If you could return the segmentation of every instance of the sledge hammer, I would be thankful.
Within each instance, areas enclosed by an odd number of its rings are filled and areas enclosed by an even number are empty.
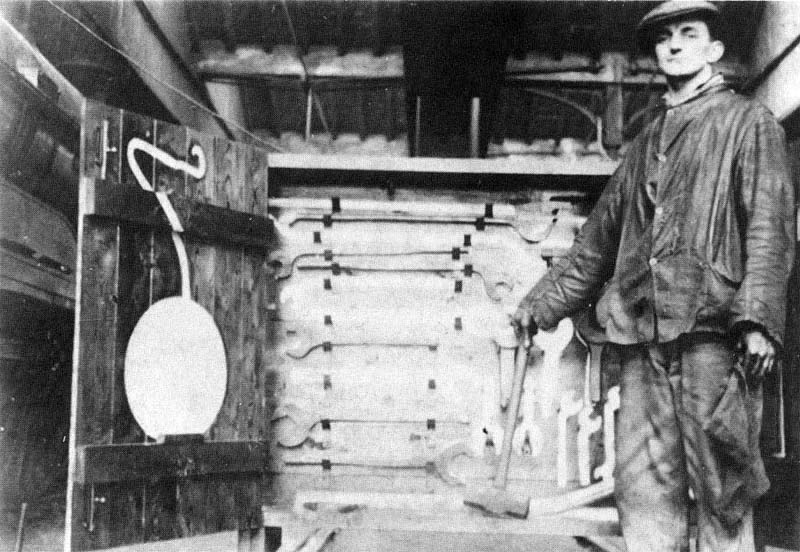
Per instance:
[[[516,426],[525,375],[529,355],[530,339],[525,339],[525,345],[519,345],[515,361],[514,375],[504,431],[500,458],[492,487],[488,489],[479,489],[471,490],[465,493],[464,504],[481,509],[493,516],[526,518],[528,514],[530,497],[520,497],[506,491],[506,483],[510,463],[514,430]]]

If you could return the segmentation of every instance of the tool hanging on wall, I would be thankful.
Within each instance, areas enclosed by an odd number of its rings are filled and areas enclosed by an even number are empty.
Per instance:
[[[620,405],[620,386],[615,386],[608,390],[606,401],[603,407],[603,428],[604,450],[604,459],[603,463],[595,468],[594,473],[595,478],[613,481],[613,472],[615,465],[615,437],[616,413],[619,409]]]
[[[551,331],[539,331],[533,338],[534,344],[544,352],[541,365],[535,373],[536,378],[534,388],[538,397],[538,401],[543,417],[548,417],[555,413],[557,408],[560,361],[565,349],[573,339],[574,333],[574,326],[571,318],[564,318],[559,323],[556,328]]]
[[[190,270],[184,244],[180,234],[184,229],[165,191],[156,191],[142,171],[136,158],[136,151],[144,152],[171,169],[182,171],[197,179],[203,178],[206,171],[205,153],[199,145],[192,145],[191,153],[197,160],[197,166],[176,159],[142,139],[134,137],[127,144],[127,162],[138,184],[145,190],[154,193],[172,229],[171,235],[180,267],[181,295],[162,299],[151,305],[138,321],[128,343],[125,358],[124,384],[128,402],[134,417],[146,434],[152,438],[161,439],[168,435],[203,434],[215,420],[224,399],[227,382],[227,363],[223,341],[212,316],[200,305],[191,299]]]
[[[426,216],[389,213],[383,214],[346,215],[337,213],[316,214],[295,212],[290,215],[283,216],[275,220],[275,224],[281,224],[291,227],[300,222],[312,222],[321,223],[326,227],[330,227],[335,224],[350,223],[438,224],[473,226],[478,231],[482,231],[489,227],[504,227],[513,229],[521,238],[530,243],[539,243],[548,238],[556,226],[560,224],[569,228],[573,234],[577,232],[585,221],[585,217],[564,213],[532,218],[503,219],[483,216],[478,217],[453,215],[439,216]]]
[[[433,202],[388,201],[362,199],[352,199],[333,197],[329,199],[309,198],[270,198],[270,207],[285,210],[314,211],[329,211],[333,213],[355,211],[431,217],[456,216],[484,217],[510,220],[516,218],[516,209],[513,205],[498,203],[476,204]]]
[[[377,342],[367,343],[362,341],[356,342],[337,342],[325,341],[294,349],[290,349],[286,351],[286,355],[294,359],[299,360],[307,357],[314,350],[321,349],[326,352],[330,352],[334,348],[357,347],[361,348],[368,347],[399,348],[426,348],[434,352],[440,344],[436,341],[412,343],[408,342]]]
[[[272,438],[276,444],[284,449],[298,448],[305,444],[324,449],[329,449],[334,456],[336,451],[332,449],[331,437],[318,437],[330,433],[333,426],[342,423],[348,424],[399,423],[394,420],[365,420],[327,419],[292,403],[284,403],[277,408],[270,419],[273,430]],[[460,456],[475,457],[475,453],[465,442],[456,442],[449,445],[445,440],[440,448],[438,442],[429,442],[426,448],[430,451],[438,451],[435,455],[416,458],[408,463],[397,466],[409,469],[422,468],[432,472],[449,485],[462,487],[465,483],[450,473],[450,466],[454,459]],[[415,422],[404,418],[400,423],[407,424]],[[331,458],[332,466],[340,463]],[[416,423],[425,423],[422,419]],[[318,426],[322,431],[317,431]]]
[[[488,297],[496,302],[502,301],[504,295],[498,294],[498,289],[504,288],[511,292],[514,283],[507,278],[501,278],[493,282],[488,279],[482,271],[475,271],[473,264],[466,264],[461,268],[444,267],[438,268],[389,268],[347,265],[341,265],[336,263],[321,265],[304,265],[296,267],[298,271],[331,271],[333,275],[337,276],[341,274],[352,275],[359,273],[406,273],[429,274],[441,276],[449,274],[462,274],[466,277],[477,276],[483,281],[485,291]]]
[[[385,223],[447,224],[474,225],[479,232],[489,226],[511,227],[525,240],[532,243],[541,242],[551,234],[556,225],[566,226],[575,234],[587,219],[558,207],[549,213],[531,214],[507,204],[470,204],[431,202],[412,202],[345,199],[334,197],[329,200],[302,198],[275,198],[270,201],[270,207],[288,211],[279,217],[277,221],[290,227],[300,222],[322,222],[327,228],[336,223],[380,222]]]
[[[593,345],[585,339],[577,327],[574,335],[587,350],[584,371],[583,409],[578,415],[578,434],[577,438],[579,481],[582,486],[588,486],[591,482],[591,455],[592,435],[603,428],[603,419],[594,409],[601,395],[600,382],[600,358],[602,346]]]
[[[394,277],[390,272],[360,277],[323,277],[321,283],[319,278],[309,277],[286,282],[281,288],[271,316],[272,320],[322,320],[324,315],[334,315],[341,320],[353,312],[359,311],[362,306],[368,306],[370,312],[398,311],[408,311],[413,302],[421,301],[428,305],[437,320],[446,314],[458,317],[458,312],[479,316],[483,313],[502,324],[507,321],[504,312],[517,304],[514,300],[517,294],[506,297],[502,304],[492,301],[486,294],[482,280],[465,278],[458,274],[447,274],[439,277],[423,274],[405,274],[401,277]],[[515,288],[524,289],[518,284]]]
[[[290,264],[295,257],[305,254],[318,254],[327,251],[343,253],[400,252],[418,250],[423,242],[427,250],[448,250],[454,247],[462,247],[472,255],[484,254],[493,258],[500,252],[524,256],[538,256],[537,244],[530,243],[499,227],[494,231],[479,231],[458,225],[404,224],[381,225],[377,223],[343,224],[320,228],[318,224],[299,224],[293,227],[279,222],[273,228],[272,239],[270,245],[270,263]],[[557,224],[547,241],[555,247],[562,242],[567,247],[566,238],[573,239],[575,234],[561,224]],[[548,220],[551,215],[537,215]]]
[[[302,253],[295,256],[287,263],[281,263],[280,267],[276,270],[274,278],[278,280],[290,278],[295,269],[301,269],[301,265],[296,264],[302,259],[321,258],[327,261],[332,261],[334,257],[339,258],[365,258],[374,257],[378,258],[395,257],[399,258],[419,256],[452,256],[454,258],[463,254],[468,254],[467,250],[456,247],[456,248],[432,250],[417,250],[390,252],[349,252],[326,250],[319,252],[312,252]]]
[[[338,311],[335,317],[329,314],[317,316],[313,307],[309,307],[308,315],[298,319],[274,318],[275,335],[285,334],[289,351],[306,351],[327,342],[333,346],[339,344],[412,344],[449,345],[469,339],[472,343],[480,340],[492,344],[497,342],[508,317],[478,308],[469,309],[451,306],[432,313],[422,320],[414,309],[377,308],[365,310],[359,320],[353,320],[349,311]]]

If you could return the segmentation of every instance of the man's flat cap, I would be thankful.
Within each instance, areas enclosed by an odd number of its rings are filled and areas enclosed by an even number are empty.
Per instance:
[[[700,0],[670,0],[660,4],[646,14],[637,25],[637,39],[641,47],[649,48],[654,29],[660,24],[676,19],[692,16],[698,16],[704,19],[715,18],[719,13],[719,9],[712,2]]]

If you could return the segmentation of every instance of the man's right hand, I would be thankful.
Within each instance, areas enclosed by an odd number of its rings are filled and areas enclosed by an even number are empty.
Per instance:
[[[517,309],[512,317],[511,322],[518,339],[522,342],[524,348],[529,349],[532,345],[532,337],[537,334],[538,328],[533,316],[532,311],[528,308],[521,305]]]

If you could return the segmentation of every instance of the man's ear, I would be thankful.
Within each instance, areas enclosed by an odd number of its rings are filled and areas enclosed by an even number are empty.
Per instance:
[[[723,43],[718,40],[714,40],[711,44],[709,50],[707,62],[710,63],[717,63],[723,56],[725,51],[725,47]]]

